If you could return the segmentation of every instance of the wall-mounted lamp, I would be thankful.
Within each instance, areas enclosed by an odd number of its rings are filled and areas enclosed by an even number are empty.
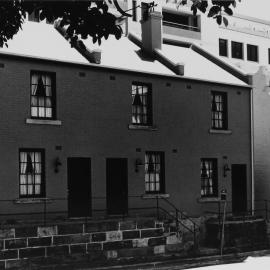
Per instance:
[[[59,171],[59,166],[63,165],[62,164],[59,158],[60,157],[57,157],[54,162],[54,169],[55,173],[58,173]]]
[[[144,165],[141,159],[137,158],[135,161],[135,172],[138,172],[139,170],[139,166]]]
[[[223,176],[226,177],[227,177],[227,172],[231,171],[231,169],[230,169],[228,164],[226,163],[223,167]]]

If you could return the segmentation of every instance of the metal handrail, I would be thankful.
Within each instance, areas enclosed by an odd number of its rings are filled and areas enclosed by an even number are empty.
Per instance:
[[[188,220],[192,222],[195,226],[199,228],[199,225],[195,222],[188,216],[182,211],[178,209],[175,205],[165,198],[162,198],[162,200],[163,200],[168,204],[174,208],[174,210],[181,214],[181,218],[183,218],[183,217]]]
[[[172,22],[163,20],[163,24],[169,26],[171,26],[187,30],[190,30],[196,32],[200,32],[200,31],[199,27],[192,26],[183,24],[177,23]]]

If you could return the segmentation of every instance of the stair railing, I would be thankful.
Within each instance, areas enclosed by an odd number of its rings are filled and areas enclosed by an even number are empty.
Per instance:
[[[180,226],[181,226],[185,229],[193,234],[194,245],[196,246],[197,244],[197,232],[198,234],[200,230],[200,226],[195,222],[187,215],[182,211],[177,208],[174,204],[167,199],[162,197],[163,198],[158,198],[157,196],[157,214],[160,209],[170,217],[175,220],[176,228],[178,234],[180,230]],[[168,210],[160,206],[159,199],[163,201],[164,202],[173,209],[175,214],[174,215],[169,212]],[[182,221],[183,219],[187,220],[192,224],[192,228],[191,228],[188,226]]]

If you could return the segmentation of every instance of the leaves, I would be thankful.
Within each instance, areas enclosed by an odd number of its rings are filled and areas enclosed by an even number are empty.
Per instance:
[[[208,5],[212,5],[208,12],[207,16],[216,20],[216,21],[219,25],[223,22],[226,27],[228,24],[228,19],[221,15],[223,10],[229,16],[233,15],[233,11],[232,8],[236,8],[237,2],[241,2],[241,0],[189,0],[192,2],[191,9],[191,10],[195,16],[196,15],[199,9],[202,13],[206,13]],[[185,5],[187,4],[187,0],[176,0],[177,4],[177,9],[178,7],[179,9],[180,5]]]
[[[78,38],[85,39],[91,37],[94,43],[101,44],[103,38],[107,39],[109,35],[113,35],[118,39],[121,37],[123,32],[120,26],[120,22],[115,15],[109,13],[107,2],[102,0],[92,1],[88,0],[82,1],[75,1],[71,0],[61,1],[48,1],[10,0],[6,0],[4,1],[0,1],[0,47],[8,43],[6,42],[15,35],[21,27],[25,17],[26,17],[26,13],[39,12],[40,20],[45,20],[52,21],[56,19],[60,19],[60,26],[66,28],[66,37],[70,42],[72,47],[78,40]]]

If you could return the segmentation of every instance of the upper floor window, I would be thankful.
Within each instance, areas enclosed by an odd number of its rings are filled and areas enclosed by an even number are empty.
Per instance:
[[[220,56],[224,56],[227,57],[228,55],[228,41],[224,39],[219,39],[219,54]]]
[[[44,149],[20,149],[19,156],[19,173],[20,197],[41,197],[45,196],[44,170]]]
[[[217,197],[218,195],[218,182],[217,163],[217,159],[202,158],[201,161],[201,197]]]
[[[146,193],[163,193],[165,192],[165,188],[164,161],[164,152],[146,152],[145,157],[145,189]]]
[[[227,93],[223,92],[218,92],[212,91],[211,94],[212,102],[211,102],[212,122],[211,127],[212,125],[212,129],[219,129],[224,130],[228,128],[227,119]]]
[[[31,118],[48,119],[55,119],[56,114],[55,83],[55,74],[46,72],[35,71],[31,71]]]
[[[237,42],[232,41],[231,43],[231,47],[232,53],[231,51],[232,55],[232,58],[243,59],[243,43]]]
[[[134,82],[132,84],[132,124],[141,125],[152,125],[152,105],[151,90],[151,86],[150,84],[146,84]]]
[[[252,61],[258,62],[258,46],[247,44],[247,60]]]
[[[200,32],[198,21],[198,17],[193,15],[177,13],[164,11],[162,12],[163,18],[163,24],[169,26],[182,29],[193,31]]]

